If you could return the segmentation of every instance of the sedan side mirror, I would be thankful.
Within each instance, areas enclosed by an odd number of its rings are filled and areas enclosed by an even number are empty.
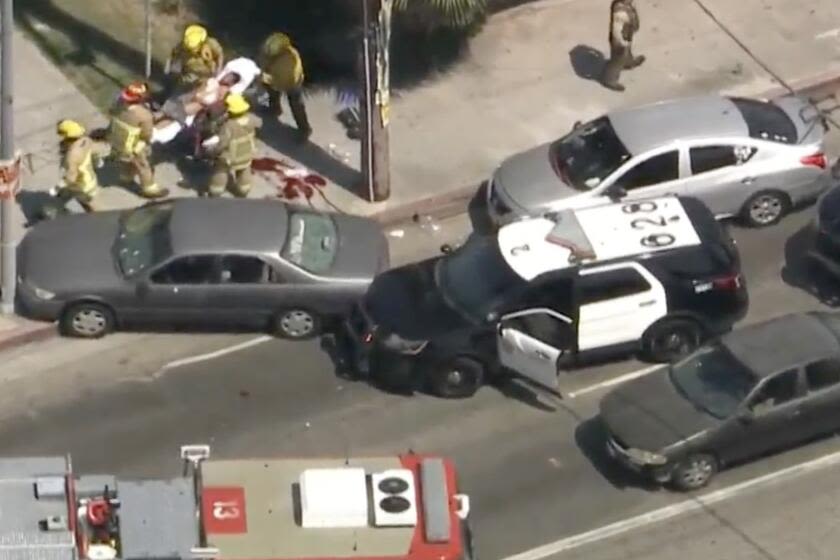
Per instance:
[[[617,202],[627,196],[627,191],[623,187],[617,186],[612,186],[608,191],[607,195],[609,199],[613,202]]]

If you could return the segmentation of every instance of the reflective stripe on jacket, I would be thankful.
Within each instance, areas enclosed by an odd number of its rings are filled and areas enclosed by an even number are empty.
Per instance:
[[[131,158],[139,151],[137,146],[144,147],[140,142],[141,130],[140,126],[135,126],[117,118],[113,118],[111,122],[111,127],[109,133],[109,143],[117,155],[123,158]]]

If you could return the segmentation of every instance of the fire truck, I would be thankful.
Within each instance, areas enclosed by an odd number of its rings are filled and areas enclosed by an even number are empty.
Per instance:
[[[181,447],[182,475],[170,479],[136,480],[107,475],[75,475],[70,457],[0,458],[0,560],[326,560],[330,559],[423,560],[470,560],[474,558],[468,521],[469,497],[458,492],[455,467],[447,458],[410,453],[398,456],[324,459],[256,459],[234,460],[210,459],[210,448],[201,444]]]

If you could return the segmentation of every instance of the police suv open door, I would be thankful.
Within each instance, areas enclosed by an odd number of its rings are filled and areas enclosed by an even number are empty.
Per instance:
[[[500,319],[497,331],[497,351],[501,365],[540,385],[553,390],[558,390],[558,363],[561,358],[574,349],[576,334],[572,319],[562,314],[547,308],[534,308],[505,315]]]

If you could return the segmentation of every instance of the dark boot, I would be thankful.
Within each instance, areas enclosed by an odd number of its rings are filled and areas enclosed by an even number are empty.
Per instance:
[[[621,52],[614,49],[611,53],[611,56],[605,65],[601,80],[602,85],[609,89],[616,91],[624,91],[624,86],[619,83],[620,76],[622,69],[625,65],[625,58]]]
[[[312,129],[309,123],[306,109],[303,97],[303,89],[296,89],[288,92],[287,96],[294,119],[299,132],[299,137],[300,141],[304,142],[308,140],[312,133]]]
[[[639,56],[636,56],[631,58],[627,66],[627,69],[632,69],[641,66],[645,62],[646,58],[643,54]]]

